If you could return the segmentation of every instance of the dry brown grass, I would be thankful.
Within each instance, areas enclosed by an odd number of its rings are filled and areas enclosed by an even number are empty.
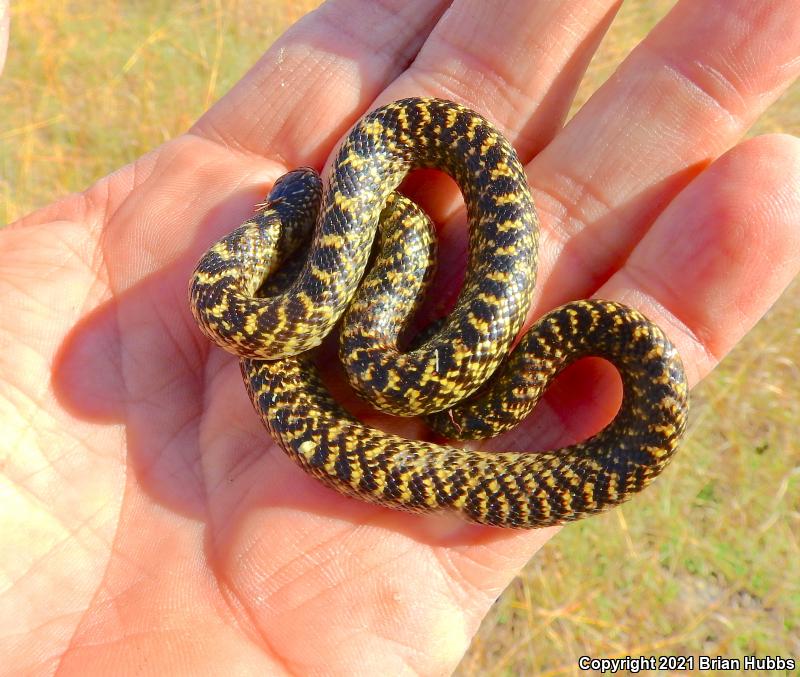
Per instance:
[[[800,656],[800,528],[800,443],[797,438],[800,402],[800,288],[796,283],[722,366],[695,391],[692,430],[687,444],[663,478],[634,505],[567,528],[537,556],[494,606],[458,670],[461,675],[577,674],[577,657],[699,653],[728,656],[756,653]],[[0,85],[0,188],[3,212],[0,221],[8,221],[71,190],[79,189],[183,130],[254,62],[265,47],[291,22],[316,3],[312,0],[263,2],[155,1],[131,3],[117,0],[63,4],[34,0],[18,0],[13,7],[14,34],[6,78]],[[594,61],[577,99],[582,103],[673,2],[634,0],[627,3]],[[753,133],[778,130],[800,133],[800,88],[795,87],[761,118]]]

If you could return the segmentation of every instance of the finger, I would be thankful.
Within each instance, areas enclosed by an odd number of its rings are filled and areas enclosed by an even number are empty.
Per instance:
[[[646,314],[663,323],[683,355],[691,382],[696,382],[706,375],[768,310],[800,270],[800,139],[787,135],[769,135],[748,140],[722,157],[683,191],[657,221],[620,270],[598,291],[637,305]]]
[[[366,0],[330,0],[290,29],[272,46],[249,73],[195,125],[192,132],[238,150],[279,160],[288,168],[303,164],[320,166],[332,146],[384,87],[408,65],[449,3],[445,0],[383,0],[377,3]]]
[[[636,308],[664,329],[681,354],[690,383],[697,383],[752,328],[800,270],[800,140],[786,135],[771,135],[746,141],[719,159],[691,183],[660,216],[620,270],[597,291],[596,296],[620,301]],[[619,378],[610,378],[610,365],[595,362],[582,369],[580,364],[555,385],[544,404],[524,424],[498,442],[502,448],[547,448],[589,436],[611,419],[621,398]]]
[[[800,17],[795,0],[755,3],[744,0],[683,0],[625,61],[620,68],[530,166],[531,182],[539,189],[538,202],[545,224],[551,227],[543,234],[545,276],[552,271],[543,303],[549,306],[585,293],[609,277],[636,244],[656,215],[700,170],[739,139],[753,121],[800,73]]]
[[[573,0],[543,3],[537,0],[506,0],[498,5],[477,0],[456,0],[433,30],[414,62],[378,99],[378,104],[412,95],[438,96],[458,101],[478,111],[493,122],[511,141],[523,162],[527,162],[560,129],[581,78],[600,40],[607,29],[619,5],[616,0]],[[434,172],[421,172],[410,177],[402,188],[438,223],[446,223],[455,215],[462,214],[450,233],[440,232],[442,261],[437,287],[450,286],[446,278],[451,270],[464,265],[466,244],[462,230],[463,213],[456,185]]]
[[[542,2],[538,0],[508,0],[488,4],[483,0],[456,0],[436,26],[408,70],[380,97],[382,101],[422,94],[447,98],[463,103],[490,118],[513,143],[525,163],[561,128],[576,90],[589,62],[620,4],[617,0],[569,0],[565,2]]]

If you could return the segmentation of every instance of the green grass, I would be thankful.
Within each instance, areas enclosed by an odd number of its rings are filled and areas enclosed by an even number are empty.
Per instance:
[[[676,461],[646,494],[621,509],[566,528],[533,561],[495,604],[458,670],[461,675],[576,675],[579,655],[606,657],[643,654],[776,655],[800,657],[800,444],[796,435],[800,413],[800,285],[795,284],[740,346],[694,391],[691,433]],[[237,80],[276,36],[315,2],[188,2],[102,0],[98,3],[74,2],[68,7],[43,1],[19,0],[12,6],[12,49],[0,92],[0,220],[7,221],[91,182],[186,129],[197,116]],[[577,98],[580,105],[673,2],[637,0],[627,2],[595,60]],[[752,133],[781,130],[800,134],[800,88],[794,87],[760,119]]]
[[[213,102],[229,89],[283,30],[316,3],[309,0],[286,2],[233,2],[149,0],[53,3],[42,0],[22,0],[12,3],[12,32],[6,71],[0,83],[0,223],[8,222],[66,193],[80,189],[185,130]]]

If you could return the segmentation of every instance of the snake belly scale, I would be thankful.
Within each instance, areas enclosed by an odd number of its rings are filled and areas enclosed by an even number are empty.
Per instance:
[[[339,492],[390,507],[417,512],[452,510],[477,523],[522,528],[549,526],[593,514],[623,502],[649,484],[669,462],[686,427],[689,390],[680,358],[663,331],[635,310],[608,300],[573,301],[542,316],[510,350],[524,323],[534,288],[538,224],[524,171],[511,145],[479,114],[446,100],[411,98],[386,105],[361,118],[343,141],[324,185],[313,169],[294,170],[280,179],[253,218],[213,245],[199,261],[190,281],[190,307],[202,331],[217,344],[241,358],[241,370],[254,407],[278,444],[299,466]],[[448,439],[486,438],[510,429],[531,411],[554,378],[570,363],[589,355],[605,358],[619,370],[623,386],[622,408],[608,426],[584,442],[542,453],[484,451],[406,439],[371,428],[355,419],[330,396],[316,369],[313,350],[343,317],[339,353],[354,389],[381,410],[398,415],[424,415],[432,428]],[[434,230],[423,211],[395,190],[410,171],[420,167],[439,168],[454,178],[463,192],[469,226],[468,268],[462,290],[452,312],[407,350],[399,342],[433,275],[436,245]]]

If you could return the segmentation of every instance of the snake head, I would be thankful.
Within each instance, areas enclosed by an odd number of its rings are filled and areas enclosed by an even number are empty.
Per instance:
[[[316,211],[322,195],[322,182],[317,171],[309,167],[302,167],[286,173],[278,178],[264,203],[260,204],[257,208],[264,209],[274,208],[282,205],[286,205],[293,209],[302,210]]]

